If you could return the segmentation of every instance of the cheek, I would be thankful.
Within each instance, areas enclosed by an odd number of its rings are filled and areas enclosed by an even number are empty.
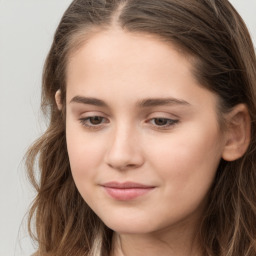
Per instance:
[[[175,191],[180,191],[181,198],[184,192],[188,195],[192,192],[205,193],[209,188],[213,180],[221,157],[221,145],[220,143],[221,139],[217,130],[211,129],[199,129],[190,129],[190,132],[177,134],[168,140],[164,140],[158,144],[160,146],[153,148],[151,153],[156,157],[151,157],[151,164],[155,170],[159,170],[159,174],[164,182],[168,184],[168,189],[173,190],[173,195]]]
[[[181,137],[177,136],[172,140],[172,144],[165,141],[163,141],[161,147],[155,148],[154,152],[154,161],[152,157],[151,165],[153,169],[158,171],[158,176],[162,182],[161,199],[156,201],[156,208],[165,214],[166,220],[171,218],[175,219],[186,218],[187,215],[193,213],[203,211],[204,205],[207,195],[215,176],[218,164],[220,160],[220,148],[218,144],[215,140],[217,136],[213,136],[211,140],[207,133],[199,136],[197,134],[189,133],[189,135],[183,133]],[[173,215],[170,214],[171,211]]]
[[[103,153],[102,141],[98,139],[94,139],[89,135],[71,126],[67,125],[66,134],[67,146],[70,164],[72,173],[75,180],[89,181],[95,172],[94,171],[101,162],[103,157]]]
[[[70,164],[72,175],[77,188],[80,194],[87,203],[89,205],[94,206],[94,197],[91,196],[92,191],[94,191],[95,187],[95,182],[97,179],[97,173],[95,170],[99,169],[99,165],[101,164],[102,160],[102,155],[98,143],[87,143],[91,141],[87,136],[82,135],[79,133],[73,133],[72,130],[67,129],[66,137],[67,139],[67,145]]]

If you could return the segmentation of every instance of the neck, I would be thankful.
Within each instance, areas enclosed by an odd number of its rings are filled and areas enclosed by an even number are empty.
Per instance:
[[[198,237],[195,232],[189,232],[184,226],[184,229],[179,231],[175,230],[164,230],[148,234],[125,234],[115,233],[113,237],[113,250],[110,256],[153,256],[157,255],[166,256],[201,256],[200,249],[198,241]]]

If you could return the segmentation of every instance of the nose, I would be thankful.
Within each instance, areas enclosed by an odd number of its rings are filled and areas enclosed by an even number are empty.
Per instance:
[[[114,131],[110,137],[107,152],[105,158],[107,165],[115,169],[120,170],[135,169],[143,165],[144,161],[140,140],[135,128],[130,128],[122,126],[118,128]]]

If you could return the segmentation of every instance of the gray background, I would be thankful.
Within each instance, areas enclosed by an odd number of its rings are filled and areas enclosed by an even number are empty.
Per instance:
[[[33,247],[26,231],[26,222],[24,217],[34,196],[34,190],[28,184],[22,159],[27,148],[32,142],[37,137],[41,134],[44,129],[43,119],[39,112],[41,74],[44,61],[50,46],[54,31],[64,11],[71,2],[71,0],[0,0],[0,86],[1,90],[0,95],[0,162],[1,166],[0,177],[0,256],[18,255],[16,256],[29,255],[33,252]],[[232,0],[231,2],[241,14],[248,26],[255,44],[256,40],[256,0]]]

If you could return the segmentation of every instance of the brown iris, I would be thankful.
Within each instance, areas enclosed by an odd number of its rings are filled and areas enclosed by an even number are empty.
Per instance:
[[[95,117],[90,117],[89,119],[90,123],[94,125],[98,125],[102,123],[103,119],[103,117],[97,116],[93,116]]]

